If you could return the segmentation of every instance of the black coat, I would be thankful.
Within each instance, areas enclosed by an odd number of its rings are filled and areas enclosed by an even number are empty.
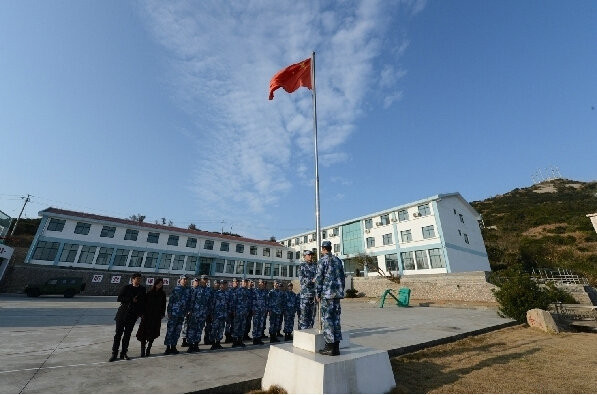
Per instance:
[[[145,307],[145,287],[143,286],[134,287],[132,284],[128,284],[121,289],[117,301],[122,303],[121,304],[115,316],[115,321],[130,320],[135,320],[142,315]]]
[[[161,320],[165,316],[166,308],[166,295],[162,288],[158,290],[150,290],[146,295],[144,312],[136,336],[139,341],[152,340],[160,336]]]

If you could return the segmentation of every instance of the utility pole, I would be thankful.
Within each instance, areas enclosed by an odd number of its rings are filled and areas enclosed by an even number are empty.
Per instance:
[[[22,197],[23,198],[25,199],[22,209],[19,215],[11,232],[10,236],[12,237],[15,231],[22,214],[26,205],[30,200],[31,195],[29,193],[26,198]]]

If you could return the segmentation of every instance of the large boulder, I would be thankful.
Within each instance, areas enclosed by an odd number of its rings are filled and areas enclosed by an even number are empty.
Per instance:
[[[545,332],[552,333],[559,333],[559,329],[550,313],[547,311],[540,309],[532,309],[528,310],[526,316],[528,325],[533,328],[537,328]]]

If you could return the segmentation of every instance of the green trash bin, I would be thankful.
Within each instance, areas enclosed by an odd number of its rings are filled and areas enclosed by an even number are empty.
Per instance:
[[[407,288],[401,288],[398,293],[398,303],[397,301],[398,306],[403,307],[409,307],[411,289]]]

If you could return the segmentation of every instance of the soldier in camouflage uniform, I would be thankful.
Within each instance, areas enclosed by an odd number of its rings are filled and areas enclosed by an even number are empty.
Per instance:
[[[241,287],[236,290],[233,297],[233,329],[232,333],[233,341],[232,347],[243,347],[247,346],[243,342],[244,332],[244,328],[246,321],[246,316],[250,308],[251,302],[250,298],[251,294],[248,288],[248,280],[242,279]]]
[[[343,265],[342,261],[337,257],[331,254],[332,244],[328,241],[324,241],[321,248],[322,256],[317,265],[317,272],[315,280],[316,296],[316,301],[321,303],[321,313],[325,345],[324,349],[319,350],[319,354],[334,356],[339,354],[339,343],[342,338],[341,333],[340,317],[341,313],[340,299],[344,298],[345,279]]]
[[[204,327],[206,318],[210,314],[211,302],[211,290],[207,286],[207,276],[203,275],[202,274],[199,286],[194,290],[189,309],[189,322],[188,327],[187,340],[190,345],[188,351],[190,353],[199,351],[199,344]]]
[[[188,315],[186,315],[184,321],[181,335],[182,337],[182,342],[181,347],[188,347],[189,345],[187,341],[188,320]],[[192,292],[198,287],[200,282],[199,278],[195,277],[192,281],[191,285],[192,289]]]
[[[277,280],[275,280],[273,289],[269,291],[267,302],[268,300],[269,325],[270,343],[274,343],[279,342],[277,334],[280,330],[279,326],[280,322],[280,316],[282,315],[284,307],[284,294],[279,288],[281,283]]]
[[[232,334],[234,323],[233,325],[234,317],[234,313],[233,308],[231,308],[226,319],[225,330],[225,339],[224,343],[228,343],[232,342]],[[238,281],[235,277],[232,280],[232,287],[228,289],[229,297],[232,304],[233,302],[235,293],[238,289]]]
[[[223,348],[220,343],[222,339],[227,315],[231,307],[230,296],[227,286],[227,280],[221,280],[219,289],[213,293],[212,302],[212,313],[213,317],[212,326],[212,334],[213,344],[211,348],[213,350],[221,349]],[[216,283],[214,279],[214,289]]]
[[[244,333],[243,340],[248,340],[246,341],[252,340],[249,334],[251,330],[251,326],[253,315],[252,303],[254,294],[255,292],[255,283],[253,280],[249,280],[248,284],[248,289],[250,292],[250,297],[251,305],[249,309],[248,313],[246,317],[245,328]]]
[[[166,349],[165,354],[178,354],[178,350],[176,348],[176,344],[179,338],[185,316],[186,316],[189,308],[191,296],[191,289],[186,287],[187,281],[187,275],[180,275],[179,284],[174,288],[169,298],[167,309],[168,322],[167,323],[167,330],[164,342],[167,348]]]
[[[294,326],[294,318],[297,313],[299,309],[299,300],[297,296],[293,290],[293,285],[290,281],[287,285],[287,290],[285,293],[284,314],[284,340],[286,341],[293,340],[292,334]]]
[[[314,324],[315,310],[315,277],[317,269],[317,264],[313,261],[314,253],[310,250],[304,251],[304,261],[300,263],[299,272],[299,281],[300,285],[299,298],[300,311],[299,312],[299,330],[313,328]]]
[[[206,316],[204,336],[204,345],[213,345],[213,340],[211,335],[212,331],[212,317],[210,313]],[[216,280],[213,280],[214,289],[212,287],[210,281],[205,274],[207,288],[209,292],[211,298],[215,292],[219,289],[219,285],[217,284]]]
[[[261,339],[263,335],[266,317],[267,315],[267,297],[266,282],[261,279],[258,282],[258,288],[254,290],[252,302],[253,322],[253,330],[252,332],[254,345],[259,345],[263,344]]]

